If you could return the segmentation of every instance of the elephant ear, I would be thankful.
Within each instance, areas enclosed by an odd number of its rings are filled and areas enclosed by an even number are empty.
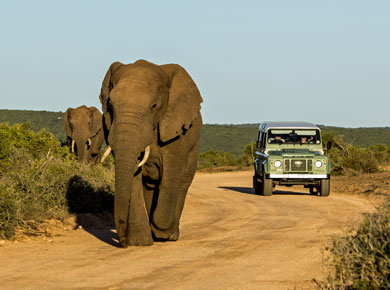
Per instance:
[[[98,133],[102,127],[102,115],[99,110],[95,107],[92,106],[92,107],[87,108],[90,110],[91,114],[91,133],[90,131],[91,136],[89,137],[92,137],[98,134]]]
[[[72,131],[70,127],[69,118],[69,116],[70,112],[74,109],[72,108],[68,108],[64,115],[63,124],[64,130],[67,136],[70,137],[72,136]]]
[[[166,107],[160,118],[159,127],[160,139],[162,142],[166,142],[174,138],[183,133],[190,128],[193,122],[199,115],[201,106],[200,105],[203,101],[199,91],[196,85],[188,73],[180,66],[176,64],[161,65],[162,70],[168,75],[169,81],[169,91],[168,102]]]
[[[107,72],[104,78],[102,85],[101,92],[99,98],[102,105],[102,109],[104,114],[104,117],[107,128],[109,128],[111,124],[111,117],[107,111],[107,102],[110,90],[112,89],[112,82],[111,80],[114,73],[119,67],[123,65],[123,64],[119,62],[116,62],[112,63]]]

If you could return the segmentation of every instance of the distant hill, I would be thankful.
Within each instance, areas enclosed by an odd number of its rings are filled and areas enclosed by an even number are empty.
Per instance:
[[[237,155],[241,154],[244,147],[248,144],[255,141],[257,137],[258,124],[251,124],[229,125],[204,124],[201,134],[200,152],[204,152],[212,150],[217,150],[223,152],[232,152]],[[18,123],[30,122],[36,132],[43,128],[53,133],[59,140],[64,141],[66,137],[63,128],[63,120],[64,112],[35,111],[21,110],[0,110],[0,122],[7,122],[11,125]],[[384,144],[390,148],[390,127],[364,128],[348,128],[319,125],[323,132],[333,131],[337,134],[343,136],[344,141],[363,147],[367,147],[371,145],[380,144]]]
[[[204,124],[201,134],[200,152],[205,152],[211,150],[216,150],[228,152],[232,152],[238,155],[242,153],[243,148],[248,144],[255,141],[257,137],[259,124],[226,125],[214,125]],[[338,135],[342,135],[344,141],[363,147],[367,147],[378,144],[384,144],[388,147],[390,147],[390,127],[362,128],[348,128],[319,125],[323,133],[333,131]]]
[[[44,128],[48,131],[52,132],[59,140],[64,141],[66,138],[63,128],[63,120],[64,112],[37,111],[25,110],[6,110],[2,109],[0,112],[0,123],[8,123],[11,125],[18,123],[25,123],[29,122],[32,126],[35,131],[38,131]]]
[[[244,147],[248,144],[255,141],[257,137],[258,128],[258,124],[230,125],[220,125],[204,124],[201,134],[200,152],[206,152],[212,150],[217,150],[223,152],[232,152],[237,155],[241,154]]]

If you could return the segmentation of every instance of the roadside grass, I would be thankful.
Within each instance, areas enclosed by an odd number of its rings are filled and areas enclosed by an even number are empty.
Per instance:
[[[320,289],[359,289],[363,290],[374,289],[390,289],[390,198],[388,195],[386,199],[383,203],[374,213],[366,215],[361,225],[354,229],[349,230],[345,236],[335,238],[330,246],[326,248],[329,258],[327,262],[332,270],[324,281],[315,281]]]
[[[25,235],[34,235],[39,224],[48,219],[64,220],[71,213],[90,212],[94,213],[112,210],[114,178],[112,170],[101,165],[91,166],[77,162],[66,147],[61,147],[60,142],[50,133],[43,131],[37,133],[33,132],[29,126],[24,124],[10,127],[5,124],[0,124],[0,166],[1,170],[0,177],[0,238],[12,239],[17,230],[22,230]]]

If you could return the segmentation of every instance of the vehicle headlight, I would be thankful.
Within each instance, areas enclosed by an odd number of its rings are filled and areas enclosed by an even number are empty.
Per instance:
[[[278,160],[274,162],[275,167],[279,168],[280,166],[281,168],[281,163],[282,165],[281,161]]]
[[[320,168],[322,165],[322,161],[319,161],[319,160],[315,162],[315,166],[318,168]]]

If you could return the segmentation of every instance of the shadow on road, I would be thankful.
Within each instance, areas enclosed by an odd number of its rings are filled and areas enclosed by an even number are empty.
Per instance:
[[[218,187],[218,188],[234,191],[246,194],[250,194],[255,195],[254,191],[252,187]]]
[[[254,189],[251,187],[231,187],[224,186],[220,187],[217,188],[219,188],[233,191],[246,194],[257,195],[254,193]],[[279,190],[275,190],[273,193],[273,195],[309,195],[309,193],[305,192],[287,191]]]
[[[82,228],[86,231],[100,240],[114,247],[120,247],[118,242],[116,233],[113,231],[115,228],[113,217],[114,201],[114,196],[112,191],[108,187],[96,188],[80,176],[76,175],[69,179],[66,196],[69,212],[76,215],[77,228]]]
[[[83,230],[84,230],[93,236],[105,243],[114,247],[120,248],[121,247],[118,241],[117,235],[115,231],[115,227],[112,215],[108,213],[101,215],[96,215],[87,213],[85,214],[77,214],[76,216],[77,228],[81,226]]]
[[[273,192],[273,195],[308,195],[310,194],[306,192],[302,192],[288,191],[277,190]]]

